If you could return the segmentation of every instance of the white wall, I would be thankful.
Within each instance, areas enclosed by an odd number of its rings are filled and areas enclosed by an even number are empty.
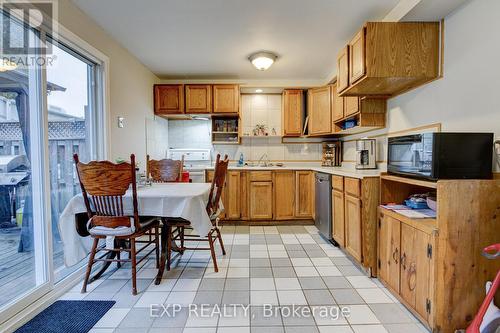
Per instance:
[[[370,136],[386,132],[393,132],[441,122],[442,131],[471,131],[494,132],[496,138],[500,140],[500,71],[498,67],[500,56],[500,21],[498,17],[500,10],[500,0],[473,0],[466,3],[445,18],[444,78],[438,80],[392,99],[388,100],[387,128],[383,131],[364,134]],[[354,142],[347,142],[344,146],[344,160],[354,160]],[[379,138],[379,160],[386,161],[386,137]],[[500,165],[496,163],[496,171],[500,171]],[[351,136],[348,140],[357,137]]]
[[[251,95],[242,95],[241,122],[243,137],[240,145],[211,145],[211,122],[199,120],[169,120],[168,125],[169,129],[168,142],[171,148],[212,148],[214,155],[218,153],[222,155],[227,154],[231,160],[238,160],[242,152],[245,160],[258,160],[263,154],[267,154],[269,159],[275,161],[321,161],[321,144],[315,143],[283,144],[280,137],[267,137],[252,138],[244,135],[251,135],[255,124],[266,124],[270,136],[274,127],[278,136],[281,135],[281,95],[253,94]],[[307,139],[308,142],[322,140]]]
[[[109,158],[113,160],[119,157],[128,158],[131,153],[135,153],[137,159],[143,167],[145,162],[146,150],[146,119],[153,119],[153,84],[157,82],[158,78],[117,42],[84,13],[71,0],[58,0],[58,14],[60,23],[72,32],[109,57],[110,63],[110,90],[109,94],[110,102],[110,151]],[[117,128],[117,116],[125,117],[125,128]]]

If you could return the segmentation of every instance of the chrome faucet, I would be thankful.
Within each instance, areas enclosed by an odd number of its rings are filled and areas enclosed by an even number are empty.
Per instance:
[[[271,165],[268,157],[267,153],[264,153],[260,158],[258,162],[258,165],[261,166],[266,167]],[[261,163],[261,162],[263,162],[262,166]]]

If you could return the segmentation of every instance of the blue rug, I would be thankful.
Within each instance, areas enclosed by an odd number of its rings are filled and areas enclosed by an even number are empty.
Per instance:
[[[61,300],[54,303],[32,319],[16,331],[20,333],[88,333],[92,328],[106,313],[115,303],[115,301],[65,301]]]

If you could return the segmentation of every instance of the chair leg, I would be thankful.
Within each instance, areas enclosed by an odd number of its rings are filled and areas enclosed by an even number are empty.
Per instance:
[[[94,261],[95,256],[97,251],[98,242],[98,238],[94,238],[94,240],[90,255],[86,273],[84,282],[82,288],[81,292],[86,294],[86,290],[87,286],[90,276],[91,271]]]
[[[220,230],[217,226],[215,229],[217,233],[217,237],[219,241],[222,251],[222,254],[225,255],[226,255],[226,253],[222,238]]]
[[[136,242],[135,238],[131,238],[130,242],[131,248],[130,254],[131,258],[132,270],[132,293],[133,295],[137,295],[136,275]]]
[[[180,251],[179,251],[181,255],[184,253],[184,244],[185,228],[186,227],[182,226],[180,228]]]
[[[218,267],[217,262],[214,245],[215,240],[213,236],[213,230],[211,230],[208,234],[208,242],[210,247],[211,255],[214,266],[215,273],[216,272],[218,272]]]
[[[156,263],[156,268],[159,269],[160,265],[160,254],[159,235],[159,226],[157,226],[153,229],[155,229],[155,245]]]
[[[171,226],[167,226],[166,231],[167,229],[167,245],[166,243],[167,249],[167,254],[166,252],[167,258],[167,271],[170,271],[171,265],[171,261],[172,243],[172,228]]]

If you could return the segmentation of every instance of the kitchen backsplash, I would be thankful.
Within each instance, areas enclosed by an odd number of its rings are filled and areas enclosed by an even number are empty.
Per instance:
[[[241,125],[243,134],[251,134],[255,124],[264,124],[270,136],[275,129],[277,137],[251,137],[243,136],[240,145],[211,145],[211,121],[201,120],[168,120],[168,146],[172,148],[211,148],[214,154],[227,154],[231,160],[237,160],[242,152],[245,160],[258,160],[262,155],[267,154],[269,159],[275,161],[321,161],[321,143],[313,143],[297,142],[284,144],[281,140],[281,95],[269,95],[258,94],[254,95],[242,95]],[[309,142],[314,139],[305,139]]]

